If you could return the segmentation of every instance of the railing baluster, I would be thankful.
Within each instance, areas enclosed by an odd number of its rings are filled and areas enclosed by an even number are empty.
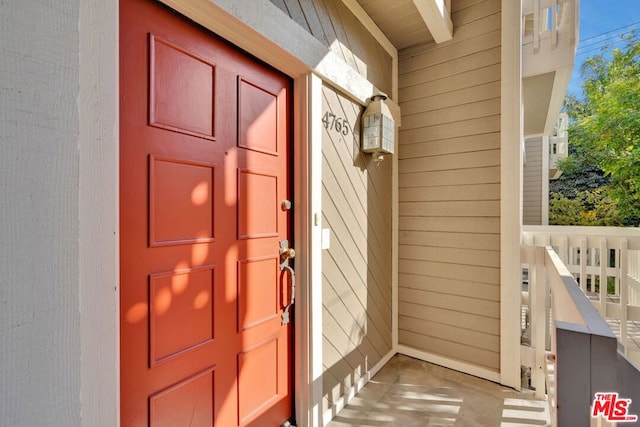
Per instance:
[[[599,311],[602,317],[606,319],[607,312],[606,308],[607,300],[607,276],[608,254],[607,239],[603,238],[600,242],[599,260],[600,264],[599,293],[600,307]]]
[[[582,291],[586,293],[587,289],[586,284],[587,286],[587,238],[583,237],[580,241],[580,286]]]
[[[531,323],[531,342],[535,350],[535,361],[534,372],[532,372],[532,378],[536,391],[535,393],[536,397],[542,399],[545,395],[545,327],[546,323],[545,319],[547,311],[546,308],[546,281],[544,247],[536,247],[534,257],[535,263],[532,267],[530,264],[530,273],[533,273],[533,278],[530,277],[529,289],[531,314],[530,319]]]
[[[622,238],[620,244],[619,270],[620,280],[620,303],[621,315],[620,319],[621,329],[621,339],[625,355],[628,355],[627,342],[628,298],[628,242],[626,238]]]

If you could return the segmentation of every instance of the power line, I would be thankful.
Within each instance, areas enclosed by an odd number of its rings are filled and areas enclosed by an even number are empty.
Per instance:
[[[595,46],[607,44],[605,43],[609,41],[617,39],[619,40],[623,40],[622,38],[625,34],[629,34],[625,32],[617,34],[601,39],[600,39],[591,43],[585,44],[580,43],[578,50],[590,49],[591,48]]]
[[[627,40],[622,38],[622,34],[619,35],[613,36],[601,40],[597,43],[593,43],[585,46],[578,47],[577,52],[582,54],[586,51],[598,50],[605,47],[623,42]]]
[[[635,25],[640,24],[640,21],[636,21],[636,22],[611,30],[591,36],[585,39],[580,41],[581,44],[589,40],[600,37],[601,36],[607,34],[634,26]]]

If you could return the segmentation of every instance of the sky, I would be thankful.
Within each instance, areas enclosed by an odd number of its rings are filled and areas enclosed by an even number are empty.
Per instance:
[[[580,34],[573,73],[569,85],[568,92],[579,96],[581,89],[580,68],[585,59],[600,52],[599,48],[607,44],[615,46],[622,46],[618,36],[627,32],[634,27],[640,32],[640,0],[580,0]]]

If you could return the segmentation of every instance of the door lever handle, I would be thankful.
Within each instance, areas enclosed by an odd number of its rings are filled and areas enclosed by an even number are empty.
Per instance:
[[[289,303],[285,307],[282,314],[282,325],[287,325],[290,321],[290,311],[295,302],[295,292],[296,288],[295,277],[295,271],[288,265],[281,265],[281,270],[282,272],[286,271],[290,272],[291,276],[291,288],[290,290],[291,294]]]

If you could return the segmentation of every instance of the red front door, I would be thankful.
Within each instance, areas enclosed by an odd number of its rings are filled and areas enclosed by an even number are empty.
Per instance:
[[[288,274],[280,271],[279,242],[290,239],[290,213],[282,203],[291,196],[289,133],[291,80],[167,10],[147,0],[122,0],[120,15],[120,104],[121,338],[121,426],[193,426],[279,426],[292,416],[291,324],[282,326],[281,315],[290,295]]]

